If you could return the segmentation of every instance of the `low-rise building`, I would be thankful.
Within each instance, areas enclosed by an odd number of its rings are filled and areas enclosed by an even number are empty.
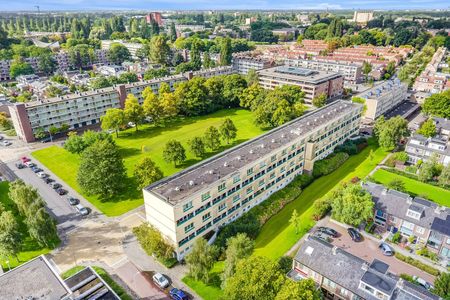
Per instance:
[[[447,51],[445,47],[441,47],[436,50],[431,60],[427,65],[424,71],[417,77],[413,86],[413,90],[418,92],[435,93],[439,93],[449,88],[448,84],[448,78],[450,75],[441,73],[439,71],[440,67],[447,56]]]
[[[238,218],[254,206],[267,199],[270,195],[284,187],[296,177],[304,172],[311,172],[315,161],[322,159],[332,153],[335,148],[353,135],[358,134],[362,105],[338,100],[249,141],[232,148],[204,161],[144,188],[144,198],[147,221],[156,227],[174,247],[178,259],[182,259],[191,249],[195,240],[201,237],[213,237],[220,227]]]
[[[106,51],[109,50],[112,44],[120,44],[126,47],[129,51],[133,59],[137,59],[137,53],[144,45],[140,43],[135,43],[125,42],[121,40],[102,40],[101,43],[101,48]]]
[[[262,87],[268,89],[273,89],[278,86],[287,85],[292,85],[299,86],[305,94],[305,102],[311,105],[313,98],[314,98],[323,94],[327,95],[327,99],[334,99],[340,97],[343,92],[343,75],[333,72],[322,71],[286,66],[281,66],[258,71],[259,77],[259,82]]]
[[[104,76],[113,76],[118,77],[118,76],[126,71],[125,67],[117,65],[104,65],[96,68],[96,72]]]
[[[367,108],[364,114],[364,117],[370,120],[374,120],[380,116],[391,110],[400,104],[407,99],[408,95],[407,91],[408,87],[407,85],[403,83],[399,79],[387,80],[380,83],[376,85],[372,88],[356,96],[365,99],[365,104]]]
[[[405,237],[415,236],[419,245],[426,245],[430,251],[434,252],[444,259],[450,259],[450,208],[437,205],[437,204],[420,197],[411,197],[410,195],[394,190],[387,189],[382,185],[369,182],[361,184],[364,188],[372,195],[375,206],[374,223],[389,232],[394,233],[398,232]]]
[[[425,289],[407,281],[389,272],[389,265],[383,261],[375,259],[370,263],[349,253],[344,250],[317,238],[309,236],[301,245],[293,260],[293,269],[287,274],[292,280],[299,281],[306,278],[312,279],[322,291],[325,298],[330,299],[375,300],[379,299],[384,300],[439,300],[441,298],[429,292]]]
[[[233,55],[232,64],[233,70],[239,74],[246,75],[252,69],[256,71],[272,67],[276,64],[271,60],[260,57],[251,56],[250,54],[246,53],[238,53]]]

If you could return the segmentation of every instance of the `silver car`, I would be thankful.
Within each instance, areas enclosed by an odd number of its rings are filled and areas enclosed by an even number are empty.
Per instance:
[[[168,287],[169,286],[169,282],[167,278],[163,275],[159,273],[155,273],[152,278],[154,282],[159,288],[163,289]]]

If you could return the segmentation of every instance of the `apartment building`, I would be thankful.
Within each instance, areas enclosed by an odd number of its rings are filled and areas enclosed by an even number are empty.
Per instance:
[[[238,53],[233,55],[232,64],[233,70],[239,74],[246,75],[252,69],[256,71],[272,67],[276,64],[271,60],[260,57],[253,56],[249,53]]]
[[[13,61],[14,60],[0,60],[0,81],[7,81],[13,79],[10,75],[10,67]],[[36,57],[27,57],[29,58],[24,58],[24,61],[29,64],[33,69],[34,70],[38,70],[38,58]]]
[[[381,185],[369,182],[361,184],[372,196],[375,206],[374,221],[376,225],[387,231],[394,233],[398,232],[405,237],[415,236],[418,244],[425,245],[433,252],[445,259],[450,259],[450,208],[437,205],[437,204],[420,197],[411,197],[410,195],[394,190],[390,190]]]
[[[135,43],[125,42],[121,40],[102,40],[101,43],[101,48],[104,50],[109,50],[112,44],[120,44],[126,47],[129,51],[133,59],[137,59],[137,53],[144,45],[139,43]]]
[[[321,71],[287,66],[280,66],[271,68],[258,71],[259,77],[259,82],[262,87],[268,89],[273,89],[278,86],[287,85],[292,85],[299,86],[305,94],[305,102],[312,105],[312,99],[322,94],[326,94],[328,99],[334,99],[341,96],[343,92],[343,84],[344,80],[342,75],[334,72]]]
[[[101,65],[103,66],[96,67],[95,71],[100,74],[104,76],[113,76],[117,77],[121,74],[125,72],[126,72],[126,68],[122,66],[116,65]]]
[[[188,252],[197,238],[204,237],[211,239],[220,227],[238,218],[249,209],[267,199],[271,194],[284,187],[298,175],[304,172],[311,172],[315,161],[330,155],[336,146],[358,132],[362,105],[339,100],[329,105],[314,111],[247,142],[232,148],[211,158],[144,188],[144,198],[147,221],[158,229],[174,247],[178,259],[182,259]]]
[[[442,118],[432,117],[436,127],[436,136],[429,138],[417,133],[412,135],[406,146],[405,151],[408,155],[408,162],[415,164],[420,160],[422,161],[426,161],[433,156],[437,158],[438,162],[446,166],[446,165],[450,164],[450,120]]]
[[[368,22],[374,19],[374,12],[372,11],[354,11],[353,19],[351,21],[358,24],[359,25],[367,25]]]
[[[293,260],[293,265],[292,270],[288,273],[288,277],[295,281],[299,281],[308,278],[312,279],[322,291],[325,299],[370,300],[440,300],[441,298],[429,292],[425,289],[419,286],[402,279],[398,275],[394,274],[389,271],[389,265],[381,260],[375,259],[370,263],[347,252],[343,249],[326,242],[315,237],[309,236],[301,245]]]
[[[46,132],[52,126],[60,127],[63,124],[68,124],[70,129],[76,129],[95,124],[100,123],[100,117],[105,114],[106,110],[110,108],[122,108],[128,94],[132,94],[137,97],[140,103],[143,103],[142,92],[146,87],[150,87],[157,94],[160,86],[165,81],[173,90],[176,83],[188,80],[195,76],[209,77],[231,73],[233,69],[229,66],[203,70],[182,74],[122,85],[115,86],[102,89],[76,93],[42,100],[24,103],[17,103],[9,107],[11,117],[18,137],[27,142],[31,142],[35,140],[34,135],[37,131],[42,129]]]
[[[447,51],[445,47],[440,47],[434,54],[431,60],[427,65],[424,71],[417,77],[413,86],[413,90],[419,92],[434,93],[438,93],[443,91],[449,88],[448,83],[448,74],[445,74],[438,72],[440,66],[447,56]]]
[[[159,26],[163,26],[163,22],[162,15],[160,12],[152,12],[146,15],[146,22],[149,24],[153,22],[156,22]]]
[[[372,88],[356,96],[365,99],[365,104],[367,108],[364,114],[365,118],[373,121],[380,116],[391,110],[400,104],[407,99],[407,92],[408,86],[397,79],[391,80],[387,80],[380,83],[376,85]]]
[[[362,66],[360,65],[347,62],[340,62],[323,60],[323,61],[312,60],[299,58],[300,59],[285,59],[285,65],[293,67],[297,67],[328,72],[333,72],[341,74],[344,78],[345,82],[353,84],[360,83],[363,78],[362,70]]]

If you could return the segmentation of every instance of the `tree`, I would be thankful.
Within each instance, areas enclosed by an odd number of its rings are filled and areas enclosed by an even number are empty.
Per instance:
[[[217,247],[213,245],[209,245],[204,238],[198,238],[195,242],[193,248],[189,254],[185,258],[189,271],[189,275],[193,277],[196,280],[200,280],[205,283],[209,283],[209,273],[213,266],[217,256],[218,252]]]
[[[116,133],[116,137],[120,136],[118,135],[120,128],[124,126],[125,124],[125,115],[123,110],[116,108],[112,108],[107,110],[104,116],[101,116],[101,128],[104,130],[114,130]],[[67,140],[65,145],[66,147],[67,142]]]
[[[137,182],[138,182],[138,186],[140,190],[154,182],[159,180],[163,178],[163,173],[159,167],[150,159],[150,158],[146,157],[141,160],[141,162],[136,165],[134,171],[134,176]]]
[[[138,131],[138,124],[142,123],[142,121],[144,118],[144,112],[143,108],[139,103],[137,98],[132,94],[128,94],[128,95],[125,101],[124,111],[125,119],[127,122],[131,122],[135,124],[135,130]]]
[[[167,65],[167,61],[169,53],[170,53],[170,49],[167,43],[167,39],[165,36],[161,35],[156,35],[151,38],[150,43],[150,60],[155,63],[166,65]]]
[[[204,157],[206,152],[205,147],[205,145],[202,138],[200,137],[194,137],[188,142],[190,149],[191,153],[196,157],[200,158]]]
[[[193,40],[195,41],[192,44],[190,54],[190,62],[193,67],[193,70],[200,70],[202,65],[199,47],[199,44],[197,40]]]
[[[296,209],[294,209],[294,210],[289,221],[290,224],[294,226],[295,230],[295,233],[298,234],[300,225],[300,216],[298,214]]]
[[[54,219],[47,213],[46,208],[42,205],[41,207],[37,208],[37,210],[31,214],[28,215],[26,222],[30,236],[38,242],[40,246],[50,247],[54,246],[57,239],[57,234],[56,223]]]
[[[123,72],[125,73],[121,73],[118,78],[119,83],[131,83],[136,82],[139,80],[137,74],[133,72]]]
[[[422,124],[417,132],[418,133],[426,137],[434,137],[436,134],[436,126],[432,118],[429,118]]]
[[[170,29],[169,37],[172,42],[174,42],[177,38],[177,34],[175,24],[174,22],[171,22]]]
[[[406,192],[405,186],[404,182],[400,179],[394,179],[390,181],[385,185],[390,189],[396,190],[402,192]]]
[[[394,149],[400,139],[409,135],[408,127],[407,126],[408,124],[406,120],[400,116],[397,116],[386,121],[382,115],[375,123],[374,130],[376,139],[381,147],[387,150]]]
[[[243,92],[247,87],[247,83],[244,77],[240,75],[236,74],[232,74],[224,77],[223,80],[223,101],[222,105],[225,107],[237,107],[239,104],[241,96]]]
[[[76,132],[68,132],[68,137],[65,142],[63,148],[71,153],[78,154],[82,153],[87,146],[86,145],[81,135],[80,137]]]
[[[79,169],[77,176],[77,181],[82,190],[86,192],[89,195],[99,195],[103,198],[111,197],[118,194],[124,186],[126,178],[126,171],[123,162],[123,160],[116,146],[108,140],[99,140],[84,150],[81,156]]]
[[[168,118],[176,116],[178,113],[177,99],[175,95],[172,93],[164,93],[160,94],[160,104],[162,111],[162,115],[164,118]]]
[[[373,211],[374,203],[370,194],[359,185],[355,184],[349,184],[346,186],[342,187],[333,193],[333,200],[331,204],[332,208],[332,217],[338,221],[343,222],[350,225],[357,226],[362,222],[373,216]]]
[[[47,75],[51,74],[52,73],[56,70],[57,63],[52,54],[48,53],[42,53],[38,58],[38,67],[39,71]]]
[[[21,75],[26,75],[35,73],[34,72],[34,71],[30,64],[25,62],[22,58],[17,58],[19,59],[15,59],[11,64],[10,69],[10,76],[13,78],[15,78]]]
[[[203,54],[203,67],[206,68],[210,68],[214,66],[214,62],[211,59],[209,52],[205,51]]]
[[[249,238],[245,233],[238,233],[236,236],[232,237],[227,240],[227,246],[225,264],[224,270],[222,274],[222,282],[225,283],[226,279],[234,275],[237,262],[241,259],[248,257],[252,254],[254,247],[254,241]]]
[[[445,118],[450,119],[450,89],[440,93],[436,93],[425,99],[424,103],[422,106],[423,111],[428,114]]]
[[[322,299],[322,294],[320,290],[316,287],[315,283],[312,279],[308,278],[300,281],[286,280],[278,293],[275,298],[275,300],[318,300]]]
[[[131,55],[127,47],[119,43],[113,43],[110,47],[110,48],[108,52],[108,59],[115,64],[121,65],[123,62],[131,59]]]
[[[312,102],[314,106],[319,108],[325,105],[326,105],[327,99],[327,95],[324,93],[321,94],[313,98]]]
[[[266,90],[265,90],[257,83],[252,83],[254,84],[248,86],[241,94],[240,99],[240,105],[241,107],[250,109],[254,112],[264,100],[266,94]]]
[[[220,49],[220,65],[223,66],[230,65],[231,63],[232,58],[231,39],[228,37],[222,41]]]
[[[161,232],[152,225],[148,223],[144,223],[139,226],[134,228],[133,227],[133,232],[136,236],[139,242],[146,253],[150,256],[154,255],[158,258],[162,258],[167,260],[173,258],[173,254],[174,250],[173,246],[167,242],[161,234]]]
[[[441,186],[446,186],[450,185],[450,164],[447,165],[447,166],[443,168],[441,173],[439,176],[439,184],[443,185]]]
[[[255,256],[250,256],[250,257],[239,260],[236,266],[234,275],[228,278],[225,282],[224,293],[225,299],[233,300],[248,299],[275,299],[275,298],[285,281],[284,274],[281,273],[277,262],[265,257]]]
[[[423,182],[427,182],[433,180],[434,176],[438,175],[440,168],[439,169],[438,159],[436,155],[432,155],[431,157],[420,166],[418,173],[418,179]]]
[[[0,214],[0,257],[15,256],[18,261],[17,255],[20,250],[22,242],[18,224],[13,215],[12,211],[6,211]]]
[[[364,60],[362,67],[362,71],[365,76],[366,81],[368,81],[368,76],[369,74],[372,70],[372,65],[369,63],[365,61]]]
[[[438,275],[434,282],[434,287],[432,290],[433,293],[441,297],[445,300],[450,300],[450,273],[446,272],[442,272],[439,276]]]
[[[216,127],[212,126],[210,126],[206,131],[204,135],[204,140],[205,146],[213,151],[214,151],[218,150],[221,144],[220,139],[220,134]]]
[[[211,100],[208,96],[208,91],[204,84],[206,79],[199,77],[195,77],[188,81],[182,82],[178,84],[175,90],[174,94],[177,100],[178,106],[182,114],[188,116],[193,116],[200,115],[208,113],[211,109]]]
[[[250,69],[247,74],[247,76],[246,78],[248,87],[252,86],[254,84],[258,84],[259,82],[259,76],[255,69]]]
[[[39,195],[36,189],[31,186],[27,185],[21,180],[16,180],[10,184],[9,191],[9,198],[14,202],[17,207],[18,211],[20,215],[26,218],[30,213],[30,208],[35,203],[40,204],[36,206],[43,206],[44,204],[42,199]]]
[[[153,91],[150,87],[146,87],[143,92],[142,94],[144,99],[143,106],[144,115],[149,118],[151,118],[152,122],[156,125],[161,118],[163,114],[163,109],[160,102],[159,98],[155,95]]]
[[[178,163],[181,163],[185,161],[186,157],[185,149],[184,148],[179,141],[175,140],[172,139],[167,142],[163,151],[163,157],[165,161],[169,163],[173,162],[175,166],[176,167]]]
[[[219,128],[219,130],[221,137],[226,141],[228,145],[231,139],[232,140],[236,138],[237,134],[237,129],[231,119],[227,118],[225,120]]]

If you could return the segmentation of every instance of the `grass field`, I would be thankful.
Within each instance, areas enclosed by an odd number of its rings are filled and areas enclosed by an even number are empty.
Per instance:
[[[227,117],[233,121],[238,130],[236,140],[230,145],[223,143],[223,147],[214,153],[208,152],[209,157],[228,148],[263,133],[261,129],[253,125],[253,114],[247,110],[237,109],[229,109],[220,111],[207,116],[175,119],[163,127],[155,127],[151,125],[142,125],[137,133],[133,128],[119,133],[119,138],[115,139],[123,158],[129,176],[131,177],[135,164],[148,155],[161,169],[166,177],[200,161],[192,156],[188,148],[187,142],[194,136],[201,136],[209,125],[219,127]],[[142,192],[136,188],[135,183],[130,183],[121,196],[107,201],[102,200],[95,196],[88,196],[83,194],[76,181],[76,176],[79,164],[79,156],[68,152],[59,146],[53,146],[33,152],[32,155],[78,192],[82,194],[103,213],[109,216],[117,216],[137,207],[143,203]],[[180,141],[187,150],[187,159],[185,163],[177,167],[164,161],[162,154],[165,143],[172,138]]]
[[[383,160],[387,153],[372,142],[370,145],[360,153],[349,158],[342,166],[332,173],[317,179],[305,189],[297,199],[287,205],[278,214],[273,217],[264,225],[255,242],[255,250],[253,255],[264,256],[275,260],[278,259],[291,249],[295,244],[316,222],[312,219],[313,211],[313,203],[317,200],[327,195],[342,182],[347,181],[355,177],[364,178]],[[200,281],[196,281],[189,277],[186,277],[182,280],[206,300],[218,299],[223,293],[218,285],[207,285]],[[295,208],[301,217],[299,234],[295,234],[295,228],[288,222]],[[223,268],[223,262],[217,262],[212,272],[213,274],[220,273]],[[369,154],[372,149],[373,152],[372,159]]]
[[[14,215],[16,219],[19,224],[21,234],[23,240],[21,252],[17,256],[18,260],[14,257],[9,257],[9,267],[13,268],[42,254],[45,254],[51,251],[51,249],[44,248],[39,245],[36,241],[29,236],[26,226],[23,219],[19,214],[14,203],[12,201],[8,196],[9,185],[8,182],[0,182],[0,203],[4,206],[6,210],[12,210]],[[5,259],[0,257],[0,261],[1,265],[5,271],[8,270],[8,264]]]
[[[421,196],[432,201],[445,206],[450,206],[450,191],[436,186],[425,183],[397,174],[388,171],[383,169],[379,169],[372,175],[373,179],[382,184],[386,184],[395,179],[401,180],[404,184],[406,191],[410,194],[416,196]]]

